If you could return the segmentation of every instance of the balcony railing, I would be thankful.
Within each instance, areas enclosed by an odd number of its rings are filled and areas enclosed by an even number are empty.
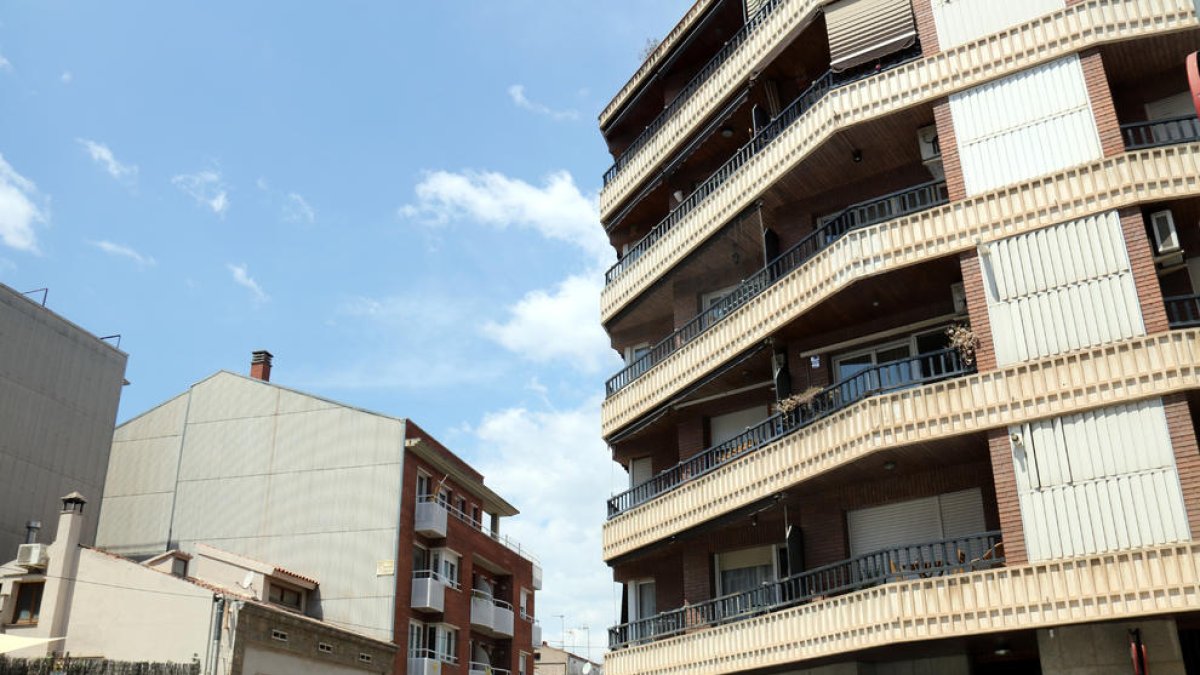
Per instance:
[[[776,117],[753,137],[641,239],[615,264],[606,272],[605,281],[609,284],[710,195],[734,175],[752,158],[757,155],[827,94],[835,89],[912,61],[920,57],[920,44],[893,54],[874,68],[841,73],[827,72],[815,81]]]
[[[1200,121],[1195,114],[1173,118],[1126,124],[1121,126],[1126,148],[1130,150],[1142,149],[1200,140]]]
[[[1188,295],[1184,296],[1174,296],[1164,298],[1170,328],[1184,328],[1200,326],[1200,295]]]
[[[537,556],[519,542],[507,536],[486,528],[482,522],[458,508],[447,503],[432,495],[418,496],[418,504],[425,503],[435,503],[441,506],[448,514],[478,530],[537,566],[540,562]]]
[[[709,601],[672,610],[644,619],[616,626],[609,629],[609,647],[614,650],[629,645],[665,638],[692,629],[725,623],[779,610],[825,597],[859,590],[894,581],[956,574],[999,566],[1005,561],[1000,531],[991,531],[970,536],[876,551],[800,573],[746,592],[726,595]]]
[[[635,139],[604,174],[603,183],[606,187],[637,153],[692,96],[747,40],[785,0],[767,0],[754,16],[750,17],[742,27],[679,92],[675,97]]]
[[[469,663],[469,671],[470,675],[511,675],[511,671],[506,669],[495,667],[485,663],[473,661]]]
[[[944,349],[874,366],[824,388],[805,403],[790,412],[778,413],[731,439],[708,449],[611,498],[608,503],[608,517],[611,518],[708,473],[729,462],[796,432],[823,418],[870,396],[973,373],[975,366],[966,364],[955,349]]]
[[[945,181],[932,181],[852,205],[835,214],[822,225],[740,284],[727,295],[665,338],[606,382],[606,397],[610,397],[703,333],[717,322],[769,288],[776,282],[851,231],[941,205],[950,201]]]

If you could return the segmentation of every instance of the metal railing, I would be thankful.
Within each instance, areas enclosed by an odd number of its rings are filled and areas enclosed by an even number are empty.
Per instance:
[[[436,495],[421,495],[417,497],[418,502],[438,503],[452,516],[484,534],[532,563],[541,565],[538,557],[516,540],[486,528],[482,522],[455,506],[448,503]]]
[[[974,371],[974,366],[965,364],[957,351],[948,348],[874,366],[822,389],[807,402],[790,411],[776,414],[729,440],[714,446],[657,474],[648,480],[608,500],[609,519],[708,473],[729,462],[798,431],[823,418],[870,396],[964,375]]]
[[[457,581],[450,579],[441,573],[435,570],[425,569],[420,570],[414,570],[412,574],[412,579],[430,579],[439,582],[448,587],[455,589],[459,589],[461,585]]]
[[[1200,326],[1200,295],[1186,295],[1182,296],[1173,296],[1164,298],[1170,328],[1183,328]]]
[[[507,669],[499,668],[486,663],[471,661],[469,664],[469,671],[471,674],[490,675],[511,675],[511,671]]]
[[[968,536],[875,551],[797,574],[748,591],[726,595],[712,600],[667,611],[648,618],[619,625],[609,629],[609,648],[613,649],[663,638],[696,628],[721,624],[779,610],[825,597],[851,592],[890,582],[956,574],[1000,566],[1005,562],[1000,531],[991,531]]]
[[[758,154],[830,91],[910,62],[920,57],[920,46],[918,42],[908,49],[898,52],[879,62],[878,67],[859,69],[852,72],[835,73],[831,70],[819,77],[775,118],[758,132],[641,239],[605,273],[606,285],[613,281],[639,257],[746,164],[752,158]]]
[[[453,665],[458,663],[458,657],[454,655],[444,654],[437,650],[426,648],[409,648],[408,653],[408,658],[413,659],[425,659],[439,661]]]
[[[688,82],[675,97],[645,128],[621,154],[603,176],[603,183],[606,187],[636,154],[695,93],[746,41],[769,17],[785,0],[768,0],[724,45]]]
[[[767,264],[755,274],[744,280],[726,296],[657,343],[644,354],[606,381],[606,397],[610,397],[713,326],[723,318],[769,288],[776,282],[851,231],[948,203],[949,197],[945,181],[932,181],[851,205],[829,217],[825,223]]]
[[[1194,114],[1179,117],[1126,124],[1120,126],[1126,148],[1130,150],[1150,148],[1200,140],[1200,120]]]

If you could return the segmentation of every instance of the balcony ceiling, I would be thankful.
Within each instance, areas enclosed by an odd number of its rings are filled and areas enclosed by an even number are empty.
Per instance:
[[[1144,84],[1150,74],[1164,74],[1170,77],[1178,77],[1176,91],[1188,88],[1184,62],[1186,55],[1200,48],[1200,30],[1190,30],[1156,36],[1151,39],[1143,39],[1116,43],[1102,47],[1101,52],[1107,76],[1113,87],[1121,87]]]

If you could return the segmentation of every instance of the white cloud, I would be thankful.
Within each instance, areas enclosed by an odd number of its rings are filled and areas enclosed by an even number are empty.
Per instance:
[[[223,216],[229,206],[228,193],[220,173],[211,169],[190,174],[181,174],[172,178],[172,183],[194,199],[201,205],[212,210],[217,216]]]
[[[401,207],[400,214],[409,217],[420,217],[431,223],[445,223],[456,218],[468,218],[480,223],[500,228],[519,227],[534,229],[547,238],[570,243],[586,251],[594,263],[602,264],[615,258],[599,222],[597,199],[580,192],[569,172],[561,171],[550,174],[541,187],[494,172],[469,171],[458,173],[436,171],[428,174],[416,187],[417,204]]]
[[[8,72],[12,72],[14,70],[12,65],[10,61],[1,54],[0,55],[0,71]]]
[[[149,266],[153,266],[157,264],[156,260],[152,257],[143,255],[131,247],[103,240],[90,242],[90,243],[100,250],[110,255],[127,258],[144,267]]]
[[[69,71],[64,71],[60,77],[60,81],[64,84],[69,84],[73,82],[73,74]]]
[[[557,110],[551,108],[544,104],[526,98],[524,85],[514,84],[508,88],[509,97],[517,107],[548,117],[556,121],[576,120],[580,117],[578,111],[571,109]]]
[[[615,489],[623,489],[626,475],[611,459],[600,434],[600,398],[593,398],[577,408],[566,410],[512,408],[486,414],[474,430],[479,446],[470,461],[486,478],[486,483],[513,503],[522,513],[502,525],[502,529],[538,556],[545,576],[544,590],[538,593],[536,608],[549,641],[561,632],[561,623],[551,617],[564,614],[567,631],[588,625],[593,658],[599,659],[604,652],[605,628],[614,623],[620,609],[610,571],[601,560],[601,526],[604,520],[606,500]]]
[[[0,242],[13,249],[38,253],[35,225],[46,222],[47,216],[43,210],[36,202],[41,199],[35,184],[21,175],[0,155]]]
[[[619,366],[619,362],[600,324],[599,298],[602,286],[598,274],[572,275],[561,282],[553,291],[533,290],[508,309],[509,317],[504,323],[488,322],[482,327],[485,335],[526,359],[538,363],[563,362],[585,373],[594,373]]]
[[[283,208],[283,217],[286,222],[301,223],[311,224],[315,222],[316,215],[315,211],[301,195],[292,191],[287,196],[287,200]]]
[[[234,282],[239,285],[247,289],[251,292],[256,303],[262,303],[268,301],[269,297],[255,279],[250,276],[246,264],[236,265],[229,263],[226,266],[230,273]]]
[[[127,165],[118,161],[111,150],[107,145],[91,140],[78,138],[77,142],[81,144],[94,162],[100,165],[108,172],[111,177],[120,181],[135,180],[138,174],[138,167],[134,165]]]

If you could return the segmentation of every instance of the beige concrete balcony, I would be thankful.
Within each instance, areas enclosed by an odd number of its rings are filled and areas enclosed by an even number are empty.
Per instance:
[[[776,280],[614,392],[602,405],[602,431],[606,438],[651,411],[674,394],[719,367],[733,355],[749,349],[860,279],[905,268],[923,261],[973,250],[977,245],[1074,219],[1128,206],[1200,195],[1200,143],[1186,143],[1134,151],[1100,160],[1026,183],[848,232]]]
[[[608,561],[774,495],[825,472],[884,449],[949,438],[1003,426],[1149,398],[1200,387],[1200,329],[1188,328],[1123,341],[866,399],[788,435],[782,436],[609,520],[603,528],[603,555]]]
[[[1101,621],[1160,615],[1200,609],[1200,544],[1188,543],[956,574],[921,576],[810,603],[760,613],[607,654],[604,670],[610,675],[653,673],[679,675],[728,673],[787,666],[880,646]]]
[[[601,301],[601,319],[607,322],[722,227],[725,222],[751,205],[767,189],[842,129],[937,100],[952,94],[1088,48],[1162,33],[1193,29],[1200,25],[1191,0],[1087,0],[1041,18],[833,90],[775,136],[771,143],[710,192],[705,199],[666,231],[659,232],[654,243],[605,287]],[[611,191],[616,194],[619,182],[639,172],[626,169],[613,181]]]

